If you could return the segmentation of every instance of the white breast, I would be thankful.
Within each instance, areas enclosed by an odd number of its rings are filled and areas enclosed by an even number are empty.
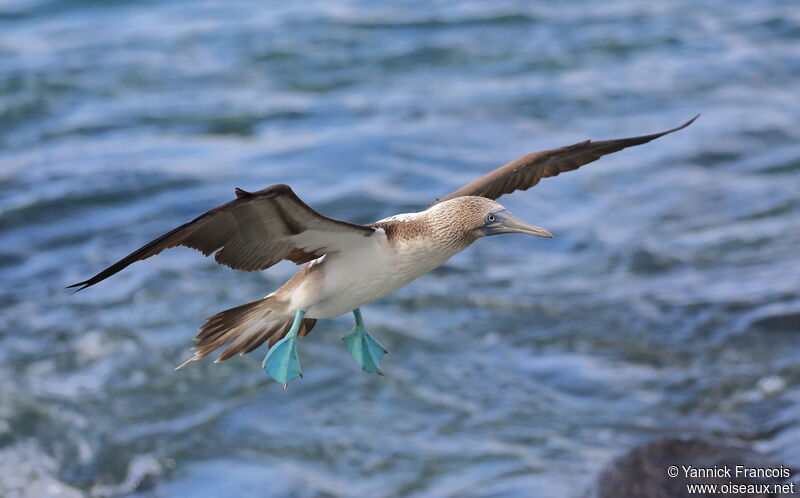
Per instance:
[[[374,235],[365,238],[366,243],[350,250],[327,255],[324,260],[324,272],[321,286],[317,286],[317,292],[307,292],[303,299],[294,299],[302,296],[293,296],[292,305],[305,306],[308,318],[328,318],[346,313],[366,303],[384,296],[409,283],[413,280],[439,266],[456,253],[435,245],[424,239],[416,239],[405,242],[390,243],[383,230],[379,229]]]

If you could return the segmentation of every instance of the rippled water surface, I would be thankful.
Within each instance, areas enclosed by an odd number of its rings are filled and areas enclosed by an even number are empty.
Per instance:
[[[637,2],[422,1],[418,2],[109,2],[85,0],[0,1],[0,444],[0,496],[578,496],[612,457],[645,440],[702,433],[747,442],[795,467],[800,465],[800,8],[795,0]],[[215,365],[207,360],[175,373],[204,317],[269,293],[295,270],[286,262],[262,274],[233,272],[184,248],[169,251],[84,292],[70,296],[62,287],[89,276],[154,237],[231,198],[234,186],[253,190],[278,182],[290,184],[306,202],[328,215],[361,223],[420,208],[485,171],[526,152],[580,141],[653,132],[679,124],[700,111],[703,117],[683,132],[612,156],[502,200],[515,213],[554,232],[555,240],[509,236],[480,241],[433,273],[363,309],[369,327],[389,348],[383,380],[360,373],[338,340],[352,326],[350,316],[322,322],[300,346],[305,376],[284,392],[259,369],[261,353]]]

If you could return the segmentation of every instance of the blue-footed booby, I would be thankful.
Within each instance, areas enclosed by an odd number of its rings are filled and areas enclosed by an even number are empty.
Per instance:
[[[272,378],[286,386],[287,381],[302,375],[297,349],[297,338],[307,336],[317,320],[353,312],[356,326],[344,338],[345,347],[364,371],[381,375],[380,363],[387,349],[366,330],[360,306],[385,296],[439,266],[483,236],[513,233],[552,237],[546,229],[521,221],[495,200],[504,194],[533,187],[543,178],[574,170],[607,154],[651,141],[690,125],[698,116],[680,126],[660,133],[613,140],[589,141],[525,155],[437,200],[424,211],[396,215],[365,225],[331,219],[309,208],[287,185],[277,184],[252,193],[236,188],[236,198],[155,239],[86,281],[70,285],[81,290],[101,282],[135,262],[149,258],[170,247],[185,246],[215,257],[217,262],[237,270],[262,271],[285,259],[304,266],[278,289],[263,298],[213,315],[201,326],[193,356],[178,368],[200,359],[231,340],[231,344],[217,357],[216,362],[251,352],[266,342],[268,351],[262,365]]]

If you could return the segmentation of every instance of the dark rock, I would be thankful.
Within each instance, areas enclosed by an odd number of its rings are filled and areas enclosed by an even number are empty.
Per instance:
[[[588,495],[592,498],[653,498],[700,497],[768,497],[779,496],[772,492],[736,493],[702,493],[688,494],[687,484],[714,484],[721,486],[733,483],[737,485],[748,484],[774,484],[791,482],[787,477],[758,477],[736,476],[735,471],[737,465],[755,469],[779,469],[777,473],[789,474],[788,467],[747,447],[727,444],[714,443],[702,440],[665,439],[637,447],[612,462],[599,476],[593,489]],[[696,469],[707,468],[730,469],[730,477],[723,475],[716,477],[687,477],[683,466],[691,466]],[[677,466],[678,474],[675,478],[668,475],[669,466]]]

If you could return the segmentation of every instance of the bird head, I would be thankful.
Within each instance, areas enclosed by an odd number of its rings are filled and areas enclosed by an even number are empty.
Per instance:
[[[553,235],[545,229],[525,222],[513,215],[504,207],[498,204],[499,209],[487,210],[482,220],[482,224],[477,230],[484,236],[488,236],[509,233],[521,233],[540,237],[553,238]]]
[[[463,196],[446,201],[436,206],[448,215],[451,220],[460,220],[459,227],[470,235],[472,240],[482,237],[510,233],[520,233],[542,237],[553,238],[552,234],[543,228],[524,222],[512,214],[501,204],[491,199],[475,196]]]

